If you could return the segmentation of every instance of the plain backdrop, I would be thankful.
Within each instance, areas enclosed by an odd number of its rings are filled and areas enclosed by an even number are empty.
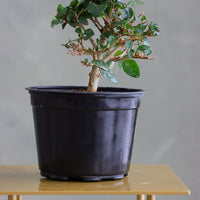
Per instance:
[[[186,199],[197,200],[199,196],[200,180],[200,159],[199,155],[200,151],[200,108],[199,104],[200,94],[199,82],[200,68],[199,64],[200,52],[200,28],[199,24],[200,14],[199,10],[200,0],[145,0],[145,5],[138,7],[140,11],[144,11],[147,17],[159,24],[161,29],[160,36],[151,40],[154,60],[150,61],[138,61],[141,71],[141,78],[135,79],[127,76],[122,71],[117,74],[119,83],[114,85],[101,77],[100,86],[125,87],[145,89],[147,93],[143,96],[137,123],[132,164],[168,164],[192,191],[191,197],[179,196],[159,196],[159,200]],[[67,5],[70,1],[56,0],[1,0],[0,13],[0,127],[0,164],[37,164],[37,158],[32,114],[28,92],[23,88],[35,85],[87,85],[89,69],[80,64],[81,57],[74,57],[66,54],[66,49],[59,45],[65,42],[70,38],[74,38],[75,34],[70,28],[62,31],[60,27],[51,29],[50,22],[56,12],[56,8],[59,3]],[[68,197],[31,196],[23,199],[66,199]],[[69,199],[102,199],[102,197],[92,196],[68,196]],[[105,196],[104,199],[135,199],[130,196]]]

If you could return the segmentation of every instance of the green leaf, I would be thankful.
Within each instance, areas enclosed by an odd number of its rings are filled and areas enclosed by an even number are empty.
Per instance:
[[[73,21],[73,11],[72,10],[68,10],[68,12],[66,14],[66,18],[67,22],[69,22]]]
[[[135,35],[139,35],[143,34],[146,28],[147,27],[143,24],[137,24],[139,25],[135,26],[134,33]]]
[[[123,1],[119,0],[115,2],[112,2],[113,6],[114,5],[119,9],[123,9],[127,8],[126,2],[125,4]]]
[[[60,19],[53,19],[51,22],[51,28],[53,28],[56,24],[57,26],[60,22]]]
[[[126,5],[129,7],[131,7],[144,4],[141,0],[134,0],[136,1],[131,1]]]
[[[120,21],[115,21],[117,22],[113,22],[111,25],[111,27],[118,27],[116,26],[122,27],[123,25],[124,24]]]
[[[88,63],[88,59],[86,57],[84,60],[84,63]]]
[[[115,74],[112,70],[106,70],[106,71],[100,68],[100,72],[102,76],[106,79],[107,79],[112,82],[115,83],[117,83],[118,82]]]
[[[149,50],[151,48],[149,46],[145,45],[141,45],[136,49],[142,51]]]
[[[147,46],[149,46],[149,44],[150,46],[149,41],[147,37],[142,38],[144,39],[143,44]]]
[[[122,18],[126,20],[132,18],[134,14],[133,9],[129,7],[125,9],[122,11]]]
[[[153,22],[152,21],[149,25],[149,29],[151,32],[153,36],[159,35],[159,28],[158,24],[157,24]]]
[[[80,23],[84,25],[88,25],[88,20],[86,20],[92,17],[92,15],[91,14],[87,12],[82,12],[84,13],[81,13],[78,19]]]
[[[122,66],[125,73],[132,77],[137,78],[140,76],[140,72],[139,67],[136,61],[134,60],[124,60],[126,61],[122,61]]]
[[[77,21],[72,21],[69,23],[70,25],[71,26],[74,28],[76,28],[78,24]]]
[[[107,70],[106,65],[106,63],[102,60],[94,60],[93,62],[95,66],[99,67],[100,69]]]
[[[126,29],[134,30],[133,26],[127,23],[126,25]]]
[[[122,50],[118,50],[114,55],[114,56],[118,56],[122,54],[124,52]]]
[[[91,1],[88,5],[88,7],[86,8],[88,11],[89,12],[95,17],[96,17],[100,16],[102,12],[106,9],[107,5],[108,4],[103,3],[105,4],[99,4],[101,5],[97,4],[96,4],[92,2]]]
[[[130,39],[130,41],[126,41],[126,46],[127,50],[132,49],[133,45],[133,43]]]
[[[83,33],[82,32],[82,29],[79,27],[75,29],[75,32],[79,34]]]
[[[83,36],[83,39],[86,40],[90,39],[94,34],[93,30],[89,28],[90,29],[85,30],[85,32]]]
[[[114,64],[114,62],[110,60],[105,63],[106,64],[106,68],[111,70],[113,68]]]
[[[70,4],[71,7],[75,8],[77,6],[78,2],[78,0],[72,0]]]
[[[151,48],[149,47],[151,46],[144,45],[140,45],[137,49],[137,50],[142,52],[147,55],[150,55],[152,52]]]
[[[130,58],[132,58],[131,50],[133,46],[133,42],[131,41],[126,41],[126,43],[127,53]]]
[[[107,37],[107,38],[112,35],[113,35],[114,32],[112,31],[106,31],[102,33],[101,36],[102,37]]]
[[[123,66],[123,61],[119,61],[117,65],[116,71],[119,72],[120,70]]]
[[[64,29],[67,24],[67,22],[66,22],[62,24],[62,29]]]
[[[141,22],[144,22],[142,21],[147,20],[146,16],[144,14],[141,18]]]
[[[61,4],[59,4],[57,8],[57,12],[60,13],[62,11],[63,5]]]
[[[104,14],[109,17],[111,12],[112,8],[113,7],[109,6],[104,10]]]
[[[116,42],[116,38],[112,35],[110,35],[107,40],[107,44],[110,45],[111,45]]]

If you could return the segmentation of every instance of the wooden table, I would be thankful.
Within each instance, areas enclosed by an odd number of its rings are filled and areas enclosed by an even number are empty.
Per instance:
[[[131,165],[130,171],[128,176],[120,180],[114,181],[90,182],[65,182],[48,180],[40,176],[38,168],[36,165],[2,165],[0,168],[0,195],[8,195],[8,200],[21,200],[23,195],[91,195],[137,195],[137,200],[144,200],[147,194],[147,200],[155,200],[156,195],[190,195],[190,191],[184,184],[175,174],[169,166],[165,165]]]

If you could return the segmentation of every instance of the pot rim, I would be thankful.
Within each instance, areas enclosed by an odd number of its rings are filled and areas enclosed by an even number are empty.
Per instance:
[[[93,95],[97,96],[106,95],[128,95],[132,94],[137,95],[141,95],[145,93],[146,93],[146,91],[141,89],[130,88],[118,87],[98,87],[98,91],[96,92],[87,92],[87,86],[61,86],[57,85],[59,86],[33,86],[25,88],[25,89],[29,91],[29,93],[46,93],[50,94],[55,93],[62,94],[87,95]],[[82,89],[86,91],[70,91],[73,89]]]

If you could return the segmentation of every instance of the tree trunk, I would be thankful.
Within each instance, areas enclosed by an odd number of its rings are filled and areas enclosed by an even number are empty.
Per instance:
[[[101,76],[100,73],[100,71],[98,67],[94,66],[93,65],[92,70],[89,75],[89,81],[87,91],[90,92],[97,92],[98,85],[100,76]]]
[[[100,76],[101,76],[99,68],[95,66],[94,67],[93,65],[92,70],[89,75],[90,79],[89,77],[89,81],[87,91],[90,92],[97,92],[99,80]],[[101,37],[100,40],[100,44],[102,45],[106,45],[107,39],[108,38]],[[102,60],[103,58],[103,53],[101,54],[99,54],[98,57],[94,57],[94,59]]]

